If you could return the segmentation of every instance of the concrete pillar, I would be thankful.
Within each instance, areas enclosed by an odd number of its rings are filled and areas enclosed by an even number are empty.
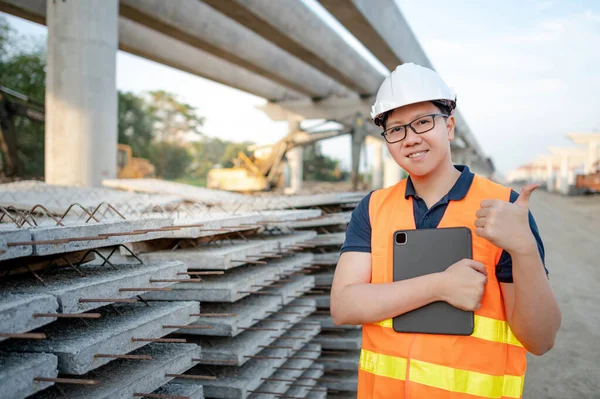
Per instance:
[[[290,170],[290,186],[285,191],[290,194],[294,194],[301,190],[303,178],[303,148],[300,146],[292,149],[287,152],[286,156]],[[288,123],[290,133],[296,132],[300,130],[300,120],[290,120]]]
[[[585,164],[585,169],[584,174],[588,174],[592,173],[595,169],[594,170],[594,165],[600,158],[599,152],[600,148],[600,141],[591,141],[588,145],[588,158]]]
[[[384,158],[383,173],[383,189],[394,185],[399,182],[402,178],[403,173],[403,169],[399,166],[391,156],[387,156]]]
[[[102,180],[116,178],[117,160],[117,102],[116,79],[116,57],[118,38],[118,0],[96,0],[70,1],[47,1],[48,46],[47,51],[45,146],[45,179],[47,183],[67,185],[101,186]]]
[[[367,143],[372,150],[373,154],[371,169],[372,177],[372,189],[379,189],[383,187],[383,141],[368,135],[367,139]]]

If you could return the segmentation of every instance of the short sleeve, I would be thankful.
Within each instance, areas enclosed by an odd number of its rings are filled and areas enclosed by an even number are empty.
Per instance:
[[[369,203],[372,191],[359,202],[357,207],[353,210],[349,224],[346,231],[345,241],[344,242],[341,249],[341,253],[348,252],[371,252],[371,229],[369,211]]]
[[[507,251],[503,251],[496,267],[496,275],[499,282],[512,283],[513,281],[512,266],[512,259],[510,255]],[[531,211],[529,213],[529,224],[532,232],[535,238],[540,255],[547,276],[549,273],[545,265],[545,252],[543,242],[536,223]],[[515,190],[511,190],[510,200],[511,204],[515,202],[519,195]]]

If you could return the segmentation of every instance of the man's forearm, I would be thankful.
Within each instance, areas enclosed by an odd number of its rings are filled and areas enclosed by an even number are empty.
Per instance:
[[[545,273],[543,265],[536,247],[530,251],[522,254],[511,254],[513,262],[514,306],[512,315],[508,315],[512,330],[527,349],[535,355],[541,355],[553,347],[556,335],[561,323],[561,314]]]
[[[407,280],[382,284],[361,283],[345,286],[336,293],[332,292],[331,305],[331,313],[334,323],[338,325],[345,324],[366,324],[385,320],[413,310],[438,300],[437,293],[437,287],[440,278],[439,274],[431,274]]]

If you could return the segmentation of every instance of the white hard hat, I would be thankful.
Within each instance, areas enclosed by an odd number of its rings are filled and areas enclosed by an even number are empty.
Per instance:
[[[382,117],[386,112],[405,105],[426,101],[433,101],[440,100],[448,103],[451,109],[455,108],[456,96],[454,91],[446,84],[438,73],[428,68],[412,63],[406,63],[399,66],[389,74],[381,85],[377,93],[375,102],[372,107],[371,116],[376,125],[380,126],[382,121]]]

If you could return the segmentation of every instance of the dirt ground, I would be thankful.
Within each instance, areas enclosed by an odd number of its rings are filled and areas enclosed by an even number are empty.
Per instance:
[[[550,280],[560,305],[563,317],[561,329],[557,337],[556,345],[551,351],[540,357],[530,356],[523,397],[527,399],[550,398],[600,398],[600,195],[592,196],[568,197],[537,190],[533,193],[530,203],[530,208],[535,218],[545,245],[546,257],[546,265],[550,273]]]

